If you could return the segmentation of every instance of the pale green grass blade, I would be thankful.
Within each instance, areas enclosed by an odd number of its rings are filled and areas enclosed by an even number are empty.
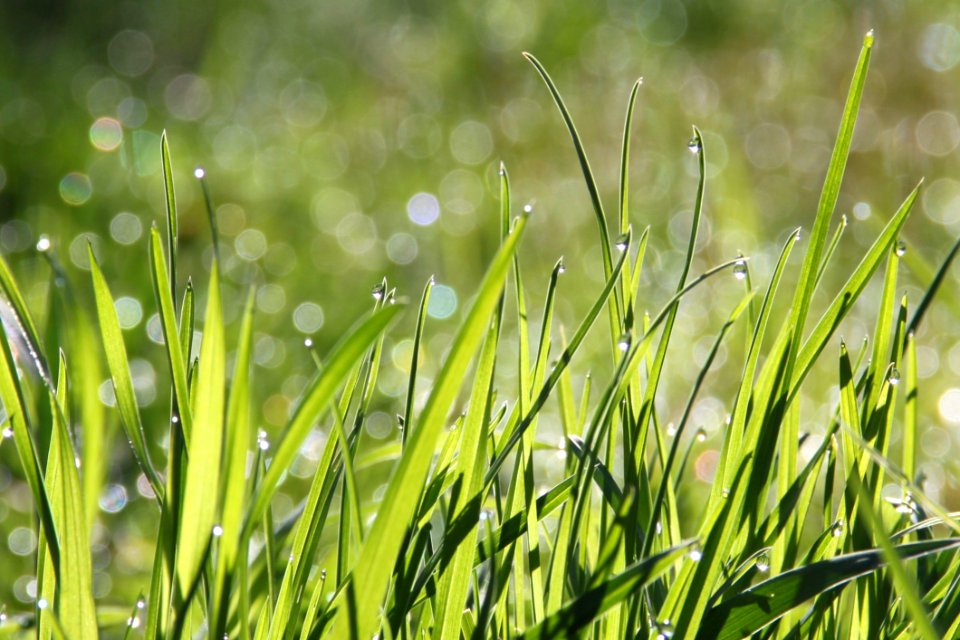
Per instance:
[[[82,488],[76,462],[77,458],[63,410],[67,401],[67,385],[66,364],[61,355],[57,392],[50,395],[54,425],[46,473],[60,533],[60,561],[57,579],[57,592],[56,613],[62,622],[64,633],[71,639],[92,640],[98,637],[93,592],[92,557],[87,535],[86,516],[83,504]]]
[[[34,368],[50,389],[53,385],[34,320],[14,279],[6,260],[0,255],[0,283],[5,299],[0,301],[0,305],[5,307],[7,302],[12,308],[12,314],[5,308],[3,313],[4,320],[10,322],[18,333],[14,338],[25,342],[26,352],[21,355],[30,360],[24,364]]]
[[[906,342],[905,357],[906,362],[905,371],[905,388],[906,400],[904,412],[903,442],[902,449],[902,466],[905,475],[912,480],[916,479],[917,457],[918,421],[918,384],[916,340],[913,334],[909,334]]]
[[[948,254],[939,267],[931,283],[926,290],[911,319],[907,328],[907,334],[910,335],[914,333],[944,281],[950,269],[952,263],[960,250],[960,238],[954,244]]]
[[[167,134],[165,129],[161,135],[161,160],[164,190],[167,227],[167,250],[170,298],[176,301],[176,281],[177,249],[179,232],[178,227],[178,216],[173,178],[172,163]]]
[[[732,640],[750,636],[815,596],[836,598],[840,593],[838,588],[859,577],[867,575],[886,565],[880,550],[867,550],[846,555],[801,567],[778,575],[713,607],[705,617],[698,638],[714,638],[718,640]],[[960,547],[960,538],[948,538],[896,546],[895,551],[902,560],[914,560]]]
[[[848,225],[848,220],[845,214],[841,216],[840,221],[835,230],[830,242],[827,246],[820,265],[814,284],[814,289],[816,289],[822,279],[833,256]]]
[[[642,82],[642,78],[636,81],[631,90],[627,106],[624,125],[621,152],[619,188],[619,231],[621,235],[627,233],[629,226],[629,171],[630,145],[634,111],[638,92]]]
[[[192,409],[194,419],[192,436],[187,451],[188,457],[182,507],[180,514],[180,533],[177,546],[176,574],[178,587],[183,596],[201,573],[203,558],[210,543],[213,527],[217,522],[219,508],[221,461],[223,453],[225,406],[225,362],[226,354],[220,295],[218,267],[214,262],[211,272],[208,290],[196,390],[196,401]]]
[[[187,366],[181,345],[168,267],[164,262],[164,255],[158,230],[153,226],[150,236],[150,250],[151,272],[155,296],[158,306],[165,346],[172,377],[176,412],[173,417],[180,425],[185,438],[188,444],[192,428],[192,418],[190,398],[187,380]]]
[[[373,314],[347,335],[328,358],[325,367],[309,386],[299,406],[274,454],[272,461],[253,498],[251,507],[247,514],[244,530],[249,531],[259,522],[279,484],[280,479],[288,470],[305,438],[317,420],[326,409],[343,380],[371,345],[404,307],[399,304],[384,307]]]
[[[410,367],[410,371],[407,389],[407,394],[401,424],[401,441],[405,444],[408,434],[408,425],[412,426],[417,373],[419,367],[421,346],[429,302],[430,294],[434,285],[434,280],[432,276],[425,285],[420,302],[417,323],[414,336]]]
[[[378,513],[355,568],[350,587],[355,595],[357,628],[361,638],[372,637],[377,630],[380,610],[406,528],[414,515],[417,501],[401,494],[423,485],[427,475],[437,439],[445,424],[447,413],[459,390],[465,371],[485,332],[485,328],[498,303],[507,272],[526,224],[526,217],[522,217],[492,262],[472,306],[454,340],[448,357],[435,381],[433,392],[419,419],[390,482]],[[334,622],[334,634],[346,635],[348,627],[348,612],[340,610]]]
[[[247,497],[247,484],[245,474],[248,454],[253,440],[251,420],[252,354],[253,316],[255,297],[252,289],[247,298],[242,317],[233,375],[231,379],[226,419],[226,427],[224,445],[224,464],[221,501],[222,507],[221,525],[223,533],[220,538],[210,626],[214,637],[222,637],[225,632],[229,603],[229,595],[236,577],[236,564],[240,556],[246,556],[241,551],[244,503]],[[241,612],[240,616],[246,616],[246,612]]]
[[[124,430],[141,470],[149,481],[158,501],[162,504],[164,493],[164,487],[150,458],[129,368],[129,360],[118,319],[112,295],[93,252],[89,250],[88,255],[102,342],[113,384],[116,403]]]
[[[798,354],[789,398],[793,398],[799,390],[801,383],[842,319],[846,316],[889,250],[896,241],[900,231],[915,203],[919,192],[919,184],[908,196],[888,223],[881,234],[871,247],[812,331]]]
[[[451,518],[466,518],[468,522],[479,522],[481,503],[480,498],[467,500],[482,490],[484,464],[488,439],[484,429],[490,410],[490,401],[495,367],[500,327],[499,319],[495,313],[481,350],[465,420],[460,432],[460,447],[454,470],[455,483],[459,486],[459,501],[450,507]],[[440,638],[458,639],[464,610],[473,571],[476,541],[479,532],[477,526],[471,526],[465,537],[457,546],[446,574],[440,574],[440,590],[437,607],[437,630]]]
[[[688,542],[629,566],[625,571],[586,591],[534,627],[526,630],[518,637],[551,639],[560,638],[579,638],[581,630],[612,607],[618,604],[661,575],[689,550],[693,542]]]

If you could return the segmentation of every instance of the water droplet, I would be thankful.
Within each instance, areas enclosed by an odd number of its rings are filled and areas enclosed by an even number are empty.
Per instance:
[[[257,436],[257,446],[261,451],[265,451],[269,449],[270,443],[266,433],[263,429],[259,429]]]
[[[171,419],[171,421],[173,424],[177,424],[181,421],[180,420],[178,415],[173,415]]]
[[[531,203],[527,203],[529,204],[524,205],[523,210],[524,214],[530,215],[533,211],[533,204]]]
[[[898,369],[892,368],[888,376],[888,382],[892,385],[897,385],[901,379],[901,375]]]
[[[372,290],[372,295],[375,300],[381,300],[385,292],[385,285],[381,282],[374,286]]]
[[[313,342],[311,338],[306,338],[304,341],[304,346],[309,349],[313,347]]]
[[[870,29],[865,35],[864,42],[864,46],[869,48],[873,46],[874,40],[874,30]]]
[[[637,79],[637,84],[642,86],[644,83],[644,79],[642,76]]]
[[[763,553],[756,557],[755,564],[756,567],[759,572],[765,573],[769,570],[770,564],[770,559],[768,553]]]
[[[325,569],[321,569],[320,576],[321,581],[325,581],[327,576],[327,570]]]
[[[655,621],[653,625],[653,630],[656,640],[668,640],[674,636],[674,628],[669,619],[665,619],[661,621]]]
[[[723,499],[725,499],[729,498],[730,494],[730,492],[729,488],[723,488],[721,492],[721,495]]]
[[[701,150],[701,145],[700,141],[696,135],[690,138],[687,144],[688,150],[693,154],[699,154]]]
[[[795,231],[794,235],[795,241],[799,242],[801,239],[802,233],[800,228],[799,228]]]
[[[145,608],[146,600],[144,596],[140,596],[137,601],[136,603],[136,607],[141,610]]]
[[[692,546],[692,547],[688,554],[689,559],[694,562],[698,562],[702,559],[703,555],[702,551],[698,542]]]
[[[834,537],[838,537],[842,535],[844,526],[843,520],[842,519],[835,522],[832,526],[831,532]]]
[[[565,273],[566,270],[564,262],[562,257],[561,257],[558,263],[557,268],[557,274],[561,274]]]
[[[398,428],[402,430],[405,425],[405,420],[403,415],[397,413],[396,417],[398,424]]]
[[[47,608],[49,606],[49,602],[44,598],[42,598],[37,601],[37,607],[42,610]]]
[[[79,456],[75,456],[75,467],[78,469],[82,468],[81,467],[82,462],[80,457]]]
[[[629,241],[629,234],[621,234],[615,242],[615,246],[617,250],[622,252],[628,247]]]
[[[215,537],[220,537],[222,536],[224,532],[223,528],[219,525],[215,525],[212,529],[212,535]]]
[[[907,247],[906,243],[902,240],[898,240],[895,251],[897,256],[900,257],[904,256],[907,251]]]
[[[747,276],[747,266],[745,260],[740,260],[734,264],[733,271],[734,277],[738,280],[744,280]]]
[[[46,235],[41,235],[38,240],[36,244],[36,250],[42,253],[50,250],[52,245],[50,238]]]
[[[618,341],[617,346],[620,351],[626,351],[629,349],[631,341],[631,336],[630,332],[627,332],[622,335]]]
[[[701,428],[697,430],[696,435],[696,440],[699,442],[703,442],[707,439],[707,435],[704,429]]]
[[[205,170],[201,167],[196,167],[194,170],[194,177],[198,179],[203,179],[205,176]]]
[[[666,432],[669,437],[675,437],[677,433],[677,428],[672,422],[667,425]]]
[[[8,439],[13,437],[14,435],[12,428],[8,427],[7,427],[2,430],[2,435],[1,433],[3,439]]]
[[[841,228],[846,228],[848,225],[848,219],[846,213],[841,216],[840,224]]]
[[[132,629],[138,628],[140,625],[140,619],[138,616],[134,616],[127,619],[127,626]]]

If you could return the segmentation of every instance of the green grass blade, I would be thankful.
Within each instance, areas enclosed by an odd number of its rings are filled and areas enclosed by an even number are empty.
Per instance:
[[[165,130],[161,133],[161,159],[165,200],[165,204],[167,227],[167,244],[169,287],[172,300],[176,301],[176,281],[177,249],[179,232],[178,227],[178,216],[173,178],[172,163],[167,134]]]
[[[586,591],[535,626],[526,630],[518,637],[527,639],[538,638],[548,639],[565,638],[579,638],[581,630],[605,612],[659,577],[690,549],[693,543],[688,542],[629,566],[625,571]]]
[[[485,328],[498,303],[508,270],[526,224],[526,217],[522,217],[493,260],[472,307],[461,325],[447,359],[435,381],[433,392],[407,444],[398,466],[391,479],[377,516],[353,573],[351,584],[356,598],[356,620],[360,638],[372,637],[379,626],[380,610],[405,531],[416,509],[416,501],[401,494],[423,486],[427,475],[437,438],[444,427],[448,411],[457,394],[467,367],[485,332]],[[349,625],[347,613],[339,609],[333,633],[345,635]]]
[[[403,308],[400,304],[385,306],[374,313],[348,334],[327,359],[325,367],[311,383],[274,454],[272,461],[252,500],[252,506],[247,515],[244,530],[249,532],[260,520],[279,484],[280,478],[285,474],[310,430],[326,409],[343,380],[380,334]]]
[[[163,502],[164,488],[150,458],[129,368],[129,360],[111,293],[93,252],[89,249],[89,260],[102,343],[114,388],[114,392],[123,427],[140,468],[148,480],[159,502]]]
[[[881,551],[874,549],[845,555],[797,568],[778,575],[726,600],[709,610],[703,621],[698,638],[714,638],[718,640],[732,640],[750,636],[778,619],[789,611],[816,596],[835,598],[841,593],[838,588],[857,578],[874,572],[886,564]],[[914,560],[960,547],[960,537],[895,546],[895,551],[902,560]]]
[[[187,451],[188,460],[180,520],[180,534],[177,546],[176,574],[180,594],[186,594],[201,572],[201,563],[209,545],[219,509],[221,460],[223,453],[223,444],[225,409],[225,343],[220,296],[218,268],[215,262],[211,271],[207,298],[196,391],[192,414],[194,418],[193,430]]]
[[[417,323],[414,336],[407,392],[402,423],[401,441],[405,443],[408,435],[408,425],[412,426],[413,414],[413,407],[415,399],[416,381],[419,366],[421,345],[427,316],[430,294],[434,285],[434,280],[432,276],[425,285],[420,302]]]

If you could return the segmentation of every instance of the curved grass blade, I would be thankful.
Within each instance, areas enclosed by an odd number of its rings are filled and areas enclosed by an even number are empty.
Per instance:
[[[525,630],[517,637],[526,639],[539,638],[547,639],[568,638],[579,638],[581,630],[607,611],[662,575],[673,563],[687,552],[694,542],[689,541],[632,565],[621,573],[586,591],[535,626]]]
[[[814,597],[837,598],[841,592],[840,587],[859,577],[867,575],[885,566],[885,561],[880,550],[874,549],[845,555],[808,565],[782,573],[722,602],[708,611],[704,618],[697,639],[733,640],[750,636],[775,621],[794,608]],[[954,549],[960,548],[960,537],[912,543],[896,546],[895,551],[902,560],[912,560]]]
[[[161,159],[165,199],[165,205],[168,235],[167,242],[169,285],[171,297],[175,305],[176,295],[176,275],[178,232],[178,216],[173,178],[171,157],[166,129],[161,133]]]
[[[326,361],[326,366],[317,376],[308,388],[300,405],[287,428],[268,469],[254,495],[251,508],[247,515],[244,529],[247,533],[259,522],[278,486],[281,476],[285,474],[310,430],[325,410],[343,380],[373,342],[403,308],[401,304],[386,306],[375,312],[345,337]]]
[[[349,612],[339,610],[334,623],[334,634],[346,635],[349,618],[355,617],[359,638],[373,637],[379,625],[381,607],[405,532],[415,512],[417,500],[402,494],[424,486],[437,439],[444,426],[448,411],[458,392],[466,370],[485,333],[485,328],[498,304],[508,270],[528,219],[522,216],[493,260],[471,309],[462,323],[446,360],[437,378],[429,400],[418,421],[416,430],[412,433],[396,470],[391,479],[377,515],[356,565],[348,591],[352,590],[355,595],[356,608]]]
[[[133,387],[129,364],[129,360],[115,308],[112,295],[92,250],[88,247],[89,261],[102,342],[114,388],[114,393],[122,424],[138,464],[151,486],[159,503],[163,503],[164,487],[151,461],[145,438],[139,409]]]
[[[412,426],[413,410],[415,395],[417,371],[419,366],[419,353],[426,321],[430,295],[434,284],[434,278],[431,276],[424,288],[420,303],[417,323],[415,331],[411,358],[409,379],[402,423],[401,442],[405,444],[408,434],[408,425]]]

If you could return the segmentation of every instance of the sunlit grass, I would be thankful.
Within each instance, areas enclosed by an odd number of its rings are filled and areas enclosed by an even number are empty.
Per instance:
[[[756,282],[745,256],[733,255],[700,272],[695,265],[705,199],[708,145],[697,127],[689,144],[699,169],[686,252],[679,273],[658,273],[675,291],[660,309],[644,314],[643,272],[649,232],[630,228],[629,188],[630,130],[639,82],[629,95],[621,159],[617,221],[612,225],[574,122],[545,66],[528,54],[561,114],[583,173],[597,223],[603,284],[587,294],[591,305],[571,332],[554,326],[555,305],[566,296],[562,259],[551,270],[543,303],[533,299],[521,263],[534,207],[515,207],[506,166],[499,171],[500,241],[431,382],[418,380],[418,363],[430,332],[431,278],[416,306],[384,281],[374,288],[372,308],[321,357],[274,444],[261,434],[252,390],[279,382],[253,373],[254,293],[248,294],[238,323],[225,323],[218,250],[202,287],[183,277],[171,152],[165,135],[161,141],[166,227],[150,229],[147,262],[161,331],[171,409],[162,430],[143,421],[113,295],[100,267],[115,257],[88,250],[94,309],[79,307],[52,257],[52,300],[38,323],[4,260],[0,280],[8,309],[0,361],[0,397],[38,520],[36,607],[29,611],[8,610],[0,632],[34,629],[40,637],[256,638],[719,637],[951,637],[960,628],[960,523],[922,490],[916,463],[918,381],[915,334],[957,251],[950,252],[915,308],[897,296],[901,231],[917,200],[919,185],[894,210],[860,261],[815,321],[809,317],[846,225],[832,223],[873,48],[872,33],[861,48],[811,232],[790,233],[768,282]],[[122,428],[157,507],[150,580],[124,601],[95,602],[90,547],[108,442],[96,380],[104,358]],[[687,364],[668,358],[682,307],[693,295],[729,288],[738,294],[692,384],[678,425],[663,424],[657,408],[658,386]],[[399,429],[394,440],[376,447],[362,437],[376,399],[385,343],[403,313],[416,317],[406,394],[393,402]],[[721,374],[735,387],[708,496],[694,490],[705,470],[687,464],[702,435],[689,418],[705,379]],[[801,400],[812,368],[827,361],[835,372],[839,401],[811,456],[801,456]],[[320,424],[327,435],[306,496],[283,521],[272,515],[277,496],[310,434]],[[837,331],[878,271],[884,275],[871,340],[852,357]],[[602,334],[607,366],[575,394],[574,374],[588,370],[581,348],[589,334]],[[798,251],[804,252],[794,292],[783,284]],[[370,493],[376,465],[389,468],[385,485]],[[720,372],[712,367],[721,348],[730,353]],[[882,492],[891,481],[903,490],[896,500]],[[497,373],[507,365],[518,373],[507,382]]]

